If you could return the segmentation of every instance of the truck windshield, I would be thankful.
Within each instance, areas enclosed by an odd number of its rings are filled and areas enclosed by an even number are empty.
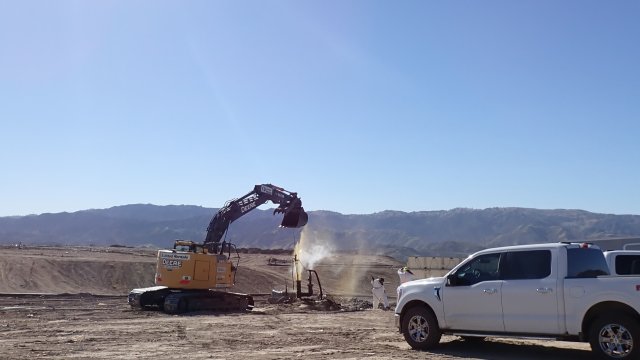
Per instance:
[[[567,278],[591,278],[603,275],[609,275],[609,272],[607,264],[603,254],[601,250],[596,248],[567,248],[568,264],[568,271]]]

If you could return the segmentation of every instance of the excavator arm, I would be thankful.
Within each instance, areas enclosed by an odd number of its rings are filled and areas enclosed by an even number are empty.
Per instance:
[[[308,216],[303,207],[300,198],[298,198],[297,193],[290,192],[270,184],[263,184],[261,185],[256,185],[252,191],[239,198],[228,201],[216,214],[212,219],[207,229],[207,235],[203,244],[212,253],[222,252],[222,246],[220,246],[220,242],[228,228],[230,224],[247,213],[268,201],[279,205],[274,211],[274,214],[280,213],[284,215],[281,226],[289,228],[297,228],[306,225],[308,220]]]

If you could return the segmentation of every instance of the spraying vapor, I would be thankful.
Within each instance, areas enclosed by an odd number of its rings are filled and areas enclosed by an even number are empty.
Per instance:
[[[319,261],[332,255],[334,250],[333,246],[330,242],[325,240],[316,233],[304,228],[301,233],[300,239],[296,244],[294,248],[294,254],[297,261],[294,265],[296,273],[300,279],[303,269],[314,269],[315,266]]]
[[[300,234],[300,238],[294,248],[295,259],[292,271],[295,278],[299,280],[305,280],[307,275],[305,270],[315,270],[319,262],[323,261],[323,265],[330,265],[320,268],[320,276],[337,277],[339,280],[335,288],[331,289],[337,293],[348,294],[359,294],[370,290],[370,276],[375,273],[369,266],[367,258],[360,258],[360,255],[350,256],[349,253],[354,254],[367,253],[367,241],[356,234],[351,234],[347,237],[328,232],[310,230],[306,226]]]
[[[322,259],[332,255],[333,251],[333,247],[327,242],[316,236],[318,234],[311,233],[305,228],[302,232],[299,242],[296,245],[294,250],[300,261],[305,268],[311,269]]]

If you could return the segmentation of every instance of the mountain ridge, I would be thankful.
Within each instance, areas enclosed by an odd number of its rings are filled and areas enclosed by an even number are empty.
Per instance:
[[[577,209],[538,209],[513,207],[495,208],[483,209],[456,208],[449,210],[420,211],[408,212],[389,210],[368,214],[344,214],[327,210],[309,211],[309,222],[305,228],[305,235],[334,250],[385,251],[396,251],[404,254],[457,256],[488,247],[541,242],[574,241],[627,237],[640,237],[640,215],[599,214]],[[204,240],[206,228],[218,209],[191,205],[176,205],[130,204],[107,208],[35,215],[0,217],[0,244],[22,243],[27,244],[156,246],[162,248],[170,246],[175,239]],[[290,249],[300,237],[302,229],[286,229],[278,227],[282,216],[272,214],[272,210],[255,209],[230,225],[225,239],[241,247],[251,247],[267,249]]]

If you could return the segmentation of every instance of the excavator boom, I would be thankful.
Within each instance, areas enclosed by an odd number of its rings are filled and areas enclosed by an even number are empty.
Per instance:
[[[207,229],[207,234],[203,244],[207,248],[212,252],[216,253],[222,251],[220,242],[231,223],[257,207],[269,201],[279,206],[273,211],[274,215],[280,213],[284,215],[281,224],[282,227],[291,228],[296,228],[303,227],[308,221],[308,214],[304,211],[301,200],[296,193],[287,191],[271,184],[263,184],[261,185],[256,185],[252,191],[239,198],[228,201],[216,214],[212,219]]]

